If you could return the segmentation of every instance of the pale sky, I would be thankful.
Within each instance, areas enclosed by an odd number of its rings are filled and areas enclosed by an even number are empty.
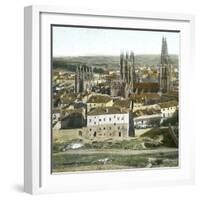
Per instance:
[[[132,51],[136,54],[161,54],[161,48],[162,36],[166,37],[168,46],[168,50],[169,54],[179,54],[179,33],[175,32],[171,32],[131,30],[107,29],[69,27],[57,26],[53,26],[53,57],[60,56],[80,56],[103,55],[119,55],[122,50],[127,51]]]

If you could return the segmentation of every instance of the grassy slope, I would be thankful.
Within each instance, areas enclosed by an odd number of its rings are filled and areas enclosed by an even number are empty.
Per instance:
[[[160,129],[161,128],[157,128],[153,129],[147,132],[140,136],[143,137],[148,137],[153,139],[157,139],[159,136],[163,136],[163,145],[167,147],[176,147],[176,145],[173,140],[169,133],[169,129],[168,128],[164,128]]]

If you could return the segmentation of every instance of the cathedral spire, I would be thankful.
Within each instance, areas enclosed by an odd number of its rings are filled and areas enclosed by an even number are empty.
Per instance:
[[[130,55],[131,69],[131,82],[132,84],[136,83],[136,79],[135,66],[135,56],[133,51],[131,51]]]
[[[169,75],[170,68],[169,57],[168,52],[167,41],[165,37],[163,37],[162,40],[161,55],[160,62],[160,66],[159,79],[160,91],[166,93],[164,92],[168,92],[170,90],[171,78]]]
[[[165,37],[163,37],[162,40],[161,55],[161,65],[165,64],[169,64],[169,57],[168,52],[167,41]]]
[[[124,77],[123,77],[124,63],[124,53],[125,52],[121,51],[120,56],[120,76],[122,81]]]

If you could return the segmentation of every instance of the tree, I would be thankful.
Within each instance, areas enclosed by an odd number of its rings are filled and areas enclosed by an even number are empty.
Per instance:
[[[168,126],[170,124],[173,126],[178,124],[179,114],[178,110],[176,110],[176,111],[171,118],[169,118],[163,121],[162,125],[164,126]]]

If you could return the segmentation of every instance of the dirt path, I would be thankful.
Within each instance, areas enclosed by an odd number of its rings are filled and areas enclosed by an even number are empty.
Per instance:
[[[103,153],[108,154],[131,155],[151,154],[164,153],[177,153],[178,151],[178,149],[176,148],[157,148],[157,149],[139,150],[130,150],[114,149],[110,150],[112,149],[90,149],[72,150],[68,150],[65,152],[54,153],[53,155],[57,155],[74,154],[105,154]]]

